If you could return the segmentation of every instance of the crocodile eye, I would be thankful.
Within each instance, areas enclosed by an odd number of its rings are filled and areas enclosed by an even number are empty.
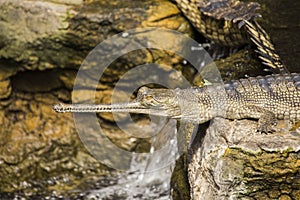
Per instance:
[[[150,89],[148,87],[144,86],[142,86],[138,91],[138,95],[147,95],[149,93]]]
[[[153,98],[152,96],[148,94],[144,94],[143,96],[142,94],[142,104],[146,105],[144,106],[148,106],[151,105],[149,106],[153,105],[153,101],[154,103]]]
[[[152,100],[153,99],[151,95],[144,95],[144,99],[148,101],[148,102]]]

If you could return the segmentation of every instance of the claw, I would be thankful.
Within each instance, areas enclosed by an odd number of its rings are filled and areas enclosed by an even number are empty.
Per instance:
[[[273,124],[269,125],[271,126],[265,125],[259,125],[257,129],[257,132],[262,134],[266,134],[266,135],[270,133],[272,134],[272,133],[276,132],[276,130],[274,126],[277,124],[275,123]]]

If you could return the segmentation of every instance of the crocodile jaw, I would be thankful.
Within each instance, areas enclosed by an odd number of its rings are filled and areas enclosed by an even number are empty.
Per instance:
[[[72,112],[73,113],[99,113],[103,112],[116,113],[120,112],[121,113],[127,113],[146,114],[159,116],[163,116],[173,118],[178,118],[179,116],[173,114],[166,109],[161,108],[157,107],[149,107],[145,106],[138,102],[131,102],[129,103],[124,103],[107,105],[87,104],[57,104],[53,106],[53,110],[60,113]]]

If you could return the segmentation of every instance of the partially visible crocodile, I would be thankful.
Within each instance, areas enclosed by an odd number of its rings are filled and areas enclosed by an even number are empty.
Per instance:
[[[218,44],[225,46],[238,46],[249,43],[249,37],[244,27],[242,27],[244,20],[251,21],[255,18],[261,15],[255,12],[261,6],[257,3],[251,2],[241,2],[237,0],[174,0],[177,5],[182,12],[197,30],[210,40]]]
[[[110,105],[64,104],[58,104],[54,106],[54,110],[58,112],[125,112],[150,114],[167,117],[194,123],[203,123],[215,117],[222,117],[232,119],[252,118],[259,119],[258,131],[263,132],[271,131],[272,125],[276,123],[276,119],[286,119],[294,121],[300,120],[300,74],[287,74],[283,75],[271,75],[263,77],[261,76],[254,78],[243,79],[229,82],[223,86],[208,85],[201,88],[197,87],[186,89],[150,89],[146,87],[141,87],[136,98],[133,102],[120,104]]]

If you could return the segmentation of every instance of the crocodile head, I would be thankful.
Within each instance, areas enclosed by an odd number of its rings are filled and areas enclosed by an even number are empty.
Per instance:
[[[121,110],[117,110],[113,109],[112,112],[119,112],[123,110],[124,112],[141,113],[159,116],[164,116],[189,122],[202,123],[207,121],[215,116],[214,110],[212,97],[215,92],[210,91],[211,87],[203,87],[183,89],[152,89],[145,87],[141,87],[138,92],[137,97],[133,102],[124,105]],[[134,105],[136,108],[132,109]]]
[[[93,112],[114,112],[112,113],[120,112],[155,115],[160,116],[164,116],[172,118],[176,118],[180,117],[180,112],[176,95],[175,96],[174,90],[168,89],[151,89],[147,87],[141,87],[138,91],[137,96],[132,102],[126,103],[119,103],[108,105],[83,104],[57,104],[52,107],[57,112],[71,112],[75,113],[80,112],[84,113]]]
[[[162,116],[166,116],[172,118],[180,118],[180,112],[181,114],[180,108],[178,102],[178,97],[174,91],[175,90],[169,89],[151,89],[147,87],[141,87],[138,91],[137,98],[132,102],[132,104],[137,104],[142,110],[141,114],[142,113],[155,115]],[[132,112],[129,109],[128,112]],[[128,103],[129,106],[131,103]]]
[[[54,106],[53,109],[57,112],[110,112],[117,113],[115,112],[146,114],[154,115],[159,116],[163,116],[184,121],[199,123],[207,122],[212,116],[212,109],[211,98],[207,94],[206,87],[199,88],[181,89],[152,89],[145,87],[141,87],[138,92],[137,96],[132,102],[126,103],[122,103],[107,105],[83,104],[59,104]]]

